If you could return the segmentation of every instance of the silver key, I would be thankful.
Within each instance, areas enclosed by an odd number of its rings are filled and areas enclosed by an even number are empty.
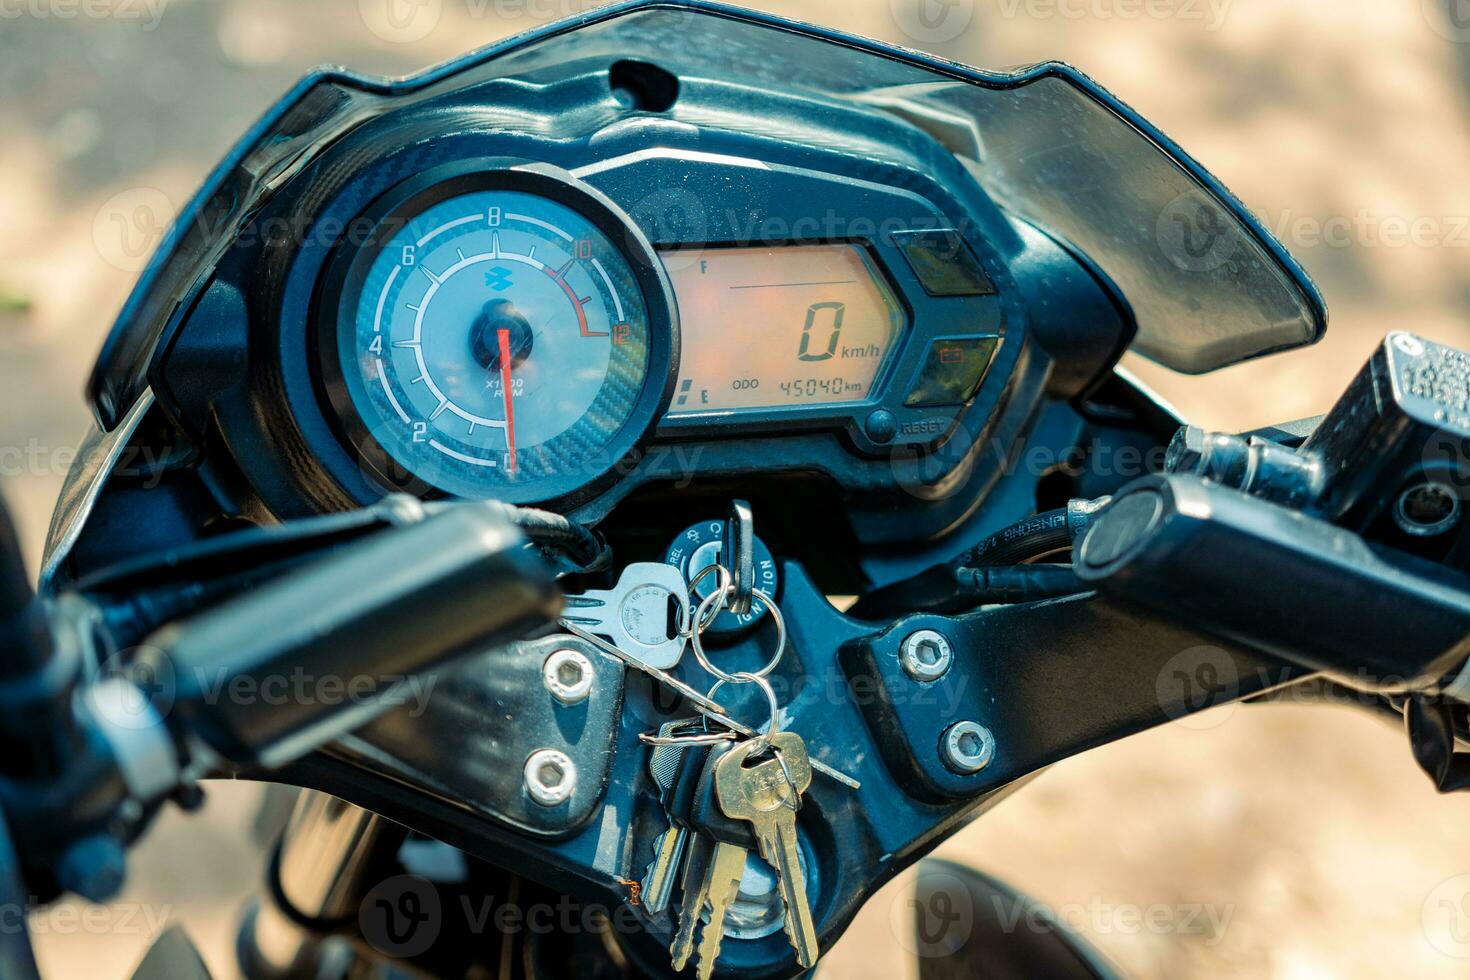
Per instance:
[[[813,776],[804,741],[792,732],[781,732],[770,737],[771,756],[745,765],[760,746],[756,741],[741,743],[722,756],[715,765],[715,788],[720,808],[727,816],[751,823],[762,857],[775,869],[786,914],[786,931],[802,967],[814,967],[818,956],[818,941],[806,894],[804,874],[799,863],[796,812]]]
[[[734,500],[723,530],[721,544],[717,559],[730,573],[731,591],[727,606],[730,612],[739,616],[749,613],[752,607],[752,592],[756,585],[753,519],[751,504],[742,500]]]
[[[567,597],[561,620],[597,635],[605,637],[623,653],[650,668],[667,671],[679,664],[688,640],[679,634],[677,623],[670,636],[670,599],[687,614],[689,607],[688,586],[679,570],[666,563],[632,563],[624,569],[615,588],[607,591],[595,590]]]
[[[659,838],[655,846],[655,857],[642,883],[642,901],[649,912],[656,915],[662,913],[668,906],[679,867],[687,845],[688,830],[672,822],[669,827]],[[657,745],[650,754],[649,766],[651,775],[662,796],[668,793],[685,748],[672,745]],[[657,733],[660,738],[668,738],[701,725],[697,719],[682,719],[663,724]]]
[[[642,902],[650,914],[659,915],[667,908],[671,897],[676,874],[687,847],[688,833],[684,828],[672,824],[658,838],[655,845],[655,857],[644,878],[641,892]]]
[[[706,912],[709,916],[700,935],[696,976],[700,980],[710,980],[722,943],[725,916],[736,897],[746,864],[747,851],[741,847],[717,841],[698,833],[690,834],[682,881],[683,896],[677,931],[670,948],[674,971],[683,971],[694,951],[695,934]]]

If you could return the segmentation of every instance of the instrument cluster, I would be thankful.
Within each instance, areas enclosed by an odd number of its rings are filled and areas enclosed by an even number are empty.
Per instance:
[[[971,211],[912,172],[888,181],[872,161],[827,160],[827,169],[780,165],[768,159],[667,147],[583,163],[474,156],[449,160],[390,183],[344,221],[372,229],[366,240],[340,241],[323,260],[309,331],[315,389],[338,445],[371,488],[565,507],[585,506],[615,486],[751,470],[821,471],[849,489],[877,491],[903,481],[932,486],[957,462],[934,454],[970,418],[966,452],[1006,390],[1021,339],[1002,288],[1008,272]]]
[[[310,230],[285,242],[245,233],[226,255],[161,359],[154,390],[187,426],[214,419],[233,465],[217,482],[276,517],[349,509],[397,492],[543,506],[595,524],[635,493],[696,484],[748,487],[752,477],[788,476],[868,543],[935,538],[974,511],[1044,398],[1048,367],[1030,336],[1036,277],[1015,271],[1041,246],[1079,272],[1058,246],[1004,214],[944,143],[890,113],[773,93],[680,90],[690,112],[629,114],[609,101],[605,67],[528,87],[498,81],[456,95],[453,104],[409,107],[359,124],[283,182],[253,219],[257,226]],[[243,379],[219,357],[231,344],[249,349]],[[910,514],[910,524],[863,517]]]

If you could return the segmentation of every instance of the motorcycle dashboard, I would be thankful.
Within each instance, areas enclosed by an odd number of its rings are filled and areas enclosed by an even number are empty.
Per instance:
[[[895,188],[896,169],[837,153],[758,145],[734,132],[720,154],[673,139],[653,154],[611,137],[595,157],[522,149],[516,157],[479,156],[478,141],[447,137],[432,143],[432,166],[398,173],[404,157],[392,153],[351,175],[323,218],[368,230],[362,241],[336,241],[320,255],[304,248],[287,274],[317,279],[313,304],[301,312],[307,335],[282,339],[283,375],[304,359],[316,397],[300,391],[297,416],[320,406],[337,442],[313,446],[313,457],[330,461],[339,446],[369,483],[383,490],[573,506],[618,485],[709,476],[755,464],[770,472],[796,465],[827,471],[841,484],[892,482],[891,453],[902,446],[923,454],[958,428],[1007,346],[1020,346],[1023,322],[1002,298],[1006,264],[977,226],[986,217],[1002,232],[1005,224],[956,198],[935,181]],[[1009,370],[995,371],[993,403],[1007,390]],[[805,436],[805,451],[790,457],[780,447]],[[675,445],[698,453],[698,462],[665,450]],[[720,454],[742,444],[739,461]]]
[[[106,422],[144,379],[186,425],[217,419],[251,489],[275,514],[340,509],[398,491],[552,506],[595,521],[640,486],[783,472],[813,474],[875,507],[935,508],[931,533],[953,522],[953,479],[972,470],[987,440],[1008,443],[1043,395],[1036,322],[1069,315],[1052,281],[1026,270],[1040,239],[1123,312],[1115,332],[1153,358],[1191,372],[1313,340],[1322,330],[1321,300],[1280,248],[1208,175],[1100,90],[1061,65],[1008,76],[975,72],[890,49],[829,43],[817,30],[704,3],[625,2],[398,84],[330,74],[309,79],[247,137],[189,209],[210,221],[183,221],[128,306],[93,379],[95,405]],[[1202,215],[1215,230],[1209,256],[1170,248],[1172,229],[1198,227]],[[200,364],[233,346],[251,353],[243,384],[235,353],[212,374]],[[1146,241],[1124,242],[1152,216]]]

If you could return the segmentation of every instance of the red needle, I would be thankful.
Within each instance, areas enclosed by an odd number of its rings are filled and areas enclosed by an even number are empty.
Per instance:
[[[506,421],[506,435],[508,446],[508,468],[511,473],[518,471],[512,384],[512,363],[510,345],[510,335],[508,330],[502,329],[497,331],[501,375]]]

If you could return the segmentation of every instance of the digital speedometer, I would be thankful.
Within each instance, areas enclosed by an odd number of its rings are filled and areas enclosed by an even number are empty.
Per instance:
[[[869,399],[882,369],[907,325],[904,311],[862,248],[851,244],[814,244],[797,246],[712,248],[681,252],[670,268],[684,326],[680,379],[671,415],[852,404]]]
[[[371,211],[371,243],[345,260],[340,290],[330,290],[337,335],[322,347],[327,393],[353,444],[378,479],[393,488],[418,483],[458,496],[537,502],[558,499],[596,482],[632,449],[651,424],[667,394],[676,338],[666,282],[651,249],[613,204],[569,176],[541,166],[422,177],[392,192]]]

